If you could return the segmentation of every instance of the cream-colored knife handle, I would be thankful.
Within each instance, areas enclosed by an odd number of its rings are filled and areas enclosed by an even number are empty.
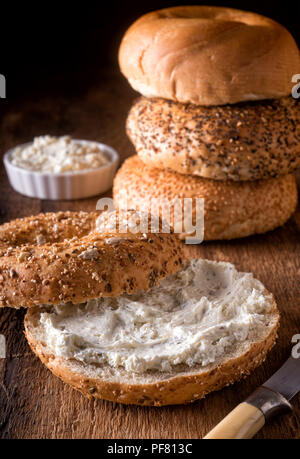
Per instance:
[[[210,432],[203,438],[208,439],[250,439],[265,425],[265,418],[262,412],[254,406],[246,402],[240,404],[231,412]]]
[[[263,386],[261,386],[247,398],[247,400],[240,404],[230,413],[210,432],[203,438],[208,439],[251,439],[264,425],[266,420],[268,420],[275,416],[283,414],[292,410],[292,407],[288,400],[280,393],[270,388]]]

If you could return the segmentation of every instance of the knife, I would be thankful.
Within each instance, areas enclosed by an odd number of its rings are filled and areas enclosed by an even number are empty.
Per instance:
[[[291,356],[274,375],[248,397],[244,402],[240,404],[231,412],[211,431],[203,439],[248,439],[253,437],[264,425],[266,421],[273,417],[293,410],[289,402],[300,390],[300,357],[296,358]]]

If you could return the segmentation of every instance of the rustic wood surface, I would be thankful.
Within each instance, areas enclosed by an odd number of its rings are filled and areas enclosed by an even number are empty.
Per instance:
[[[205,243],[189,250],[206,258],[234,262],[239,269],[253,272],[276,297],[282,316],[278,342],[263,365],[244,381],[210,395],[203,400],[188,406],[179,406],[160,408],[149,408],[121,405],[99,400],[90,401],[54,377],[31,352],[23,334],[23,310],[16,311],[7,309],[0,310],[0,333],[5,335],[7,342],[7,358],[0,360],[0,438],[200,438],[279,367],[290,353],[292,335],[300,332],[299,275],[299,238],[300,214],[299,209],[296,215],[283,227],[267,234],[229,242]],[[126,137],[124,126],[126,115],[135,94],[117,73],[108,73],[88,87],[79,84],[76,91],[68,91],[66,83],[63,90],[48,92],[46,96],[40,91],[16,101],[1,100],[0,150],[2,154],[11,147],[30,140],[36,135],[47,134],[63,135],[67,133],[79,138],[94,139],[110,144],[118,150],[123,159],[133,153],[133,149]],[[25,198],[12,190],[1,164],[0,175],[0,217],[2,223],[18,217],[50,211],[65,210],[94,210],[98,198],[69,202],[52,202]],[[258,434],[256,438],[300,438],[300,397],[293,400],[294,413],[273,421]]]

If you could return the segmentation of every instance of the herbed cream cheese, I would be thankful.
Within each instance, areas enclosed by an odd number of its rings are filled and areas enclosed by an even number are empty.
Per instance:
[[[133,295],[124,294],[115,298],[103,298],[76,305],[62,305],[51,308],[48,312],[41,313],[40,320],[44,328],[43,339],[55,355],[89,364],[105,364],[115,368],[121,367],[130,372],[141,373],[150,370],[169,372],[177,365],[182,364],[192,367],[196,365],[206,365],[212,363],[232,345],[244,342],[253,332],[258,333],[265,328],[265,315],[271,308],[270,295],[266,294],[263,285],[250,274],[238,272],[230,263],[217,263],[198,259],[187,263],[179,272],[164,279],[159,286],[153,288],[148,292],[140,292]]]
[[[47,173],[53,173],[72,172],[99,168],[108,163],[108,160],[98,143],[94,142],[87,142],[75,140],[68,136],[56,137],[47,135],[34,138],[33,143],[27,146],[16,147],[11,154],[10,160],[13,165],[29,170]]]

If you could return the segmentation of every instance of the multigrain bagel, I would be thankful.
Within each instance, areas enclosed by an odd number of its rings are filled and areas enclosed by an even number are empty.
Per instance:
[[[142,97],[135,102],[129,113],[127,120],[127,133],[133,143],[140,158],[149,166],[160,168],[168,168],[177,172],[196,175],[217,180],[258,180],[288,174],[300,167],[300,114],[298,101],[290,97],[256,103],[245,103],[215,107],[203,107],[192,104],[182,104],[162,99],[149,99]]]
[[[297,188],[293,174],[267,180],[238,182],[226,181],[219,181],[181,174],[147,166],[142,162],[138,156],[132,156],[125,161],[115,177],[113,189],[113,195],[116,206],[121,209],[125,207],[146,210],[153,199],[168,199],[171,203],[177,198],[194,198],[199,197],[204,198],[204,240],[230,239],[243,237],[258,233],[263,233],[284,224],[291,216],[297,206]]]
[[[139,289],[147,290],[157,283],[159,279],[179,269],[182,259],[182,244],[175,234],[143,234],[139,233],[133,234],[129,232],[122,234],[116,231],[99,232],[96,223],[100,213],[70,212],[59,212],[39,215],[15,220],[0,226],[0,306],[21,307],[31,307],[38,304],[53,304],[84,301],[102,296],[115,296],[124,292],[132,293]]]
[[[123,38],[119,52],[119,62],[121,70],[133,88],[146,97],[160,97],[184,103],[188,102],[201,105],[217,105],[230,104],[250,100],[277,98],[289,95],[292,89],[292,75],[300,73],[300,60],[298,48],[293,38],[285,28],[273,20],[254,13],[229,8],[200,6],[184,6],[164,9],[149,13],[138,19],[128,30]]]

